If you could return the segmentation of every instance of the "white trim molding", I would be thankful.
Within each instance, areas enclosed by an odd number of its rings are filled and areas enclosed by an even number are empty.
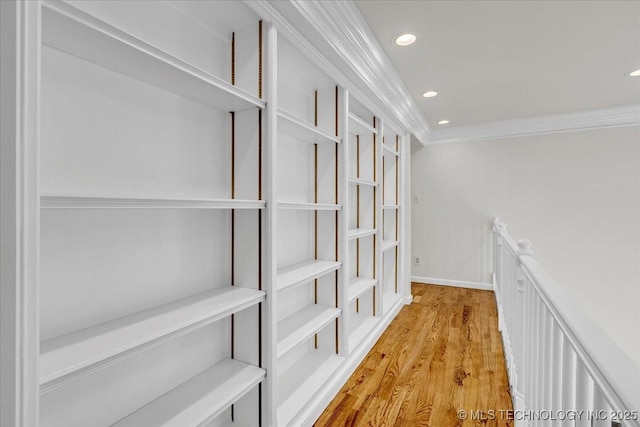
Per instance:
[[[0,54],[2,58],[0,77],[1,98],[0,119],[0,233],[1,237],[0,252],[0,349],[0,424],[4,427],[38,426],[38,389],[39,319],[37,311],[38,304],[39,204],[38,154],[39,136],[40,1],[0,1]]]
[[[475,125],[462,126],[433,130],[428,145],[447,143],[479,141],[504,138],[525,136],[539,134],[554,133],[603,128],[640,125],[640,105],[625,106],[574,113],[488,122]]]
[[[439,285],[472,289],[493,291],[493,285],[489,283],[475,282],[468,281],[450,280],[444,279],[423,277],[417,276],[412,276],[410,281],[418,283]]]

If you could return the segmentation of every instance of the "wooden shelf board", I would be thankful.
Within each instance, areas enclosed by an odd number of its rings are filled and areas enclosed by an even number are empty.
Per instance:
[[[132,35],[94,17],[64,2],[44,1],[42,15],[42,40],[45,45],[130,77],[211,107],[225,111],[237,111],[253,108],[264,108],[266,102],[224,80],[178,58]]]
[[[279,322],[277,326],[278,341],[277,344],[277,358],[281,357],[311,337],[316,333],[328,325],[341,314],[341,309],[317,304],[312,304],[295,313]]]
[[[300,412],[317,393],[324,383],[331,377],[344,361],[345,359],[331,351],[313,350],[311,353],[279,375],[279,385],[277,405],[277,421],[279,426],[289,426],[294,417]]]
[[[265,292],[238,286],[225,286],[173,302],[45,341],[40,345],[40,377],[41,391],[46,392],[69,382],[116,363],[140,352],[214,322],[265,300]]]
[[[304,283],[323,276],[341,268],[341,262],[321,260],[310,260],[290,266],[284,268],[278,269],[276,282],[278,291],[295,285]]]
[[[301,119],[283,110],[279,109],[278,112],[278,119],[279,131],[283,133],[294,137],[302,142],[315,143],[331,143],[333,144],[341,142],[340,138],[327,132],[327,131]]]
[[[278,202],[277,206],[279,209],[300,210],[310,210],[314,211],[321,210],[326,210],[337,211],[341,210],[342,206],[337,204],[321,204],[317,203],[297,202]]]
[[[263,380],[267,374],[264,369],[232,359],[225,359],[156,399],[113,425],[115,427],[166,426],[191,426],[202,425],[212,420]]]
[[[356,185],[365,185],[375,187],[379,186],[378,185],[378,183],[372,180],[368,180],[355,177],[349,177],[348,179],[349,183]]]
[[[385,155],[399,156],[399,153],[387,145],[385,144],[383,144],[383,155],[387,156]]]
[[[377,280],[369,278],[354,277],[349,280],[348,291],[348,300],[350,304],[352,302],[371,289],[377,284]]]
[[[382,245],[382,251],[385,252],[390,249],[395,247],[398,246],[399,242],[397,241],[393,241],[383,240]]]
[[[383,209],[391,209],[395,210],[399,209],[399,205],[383,205]]]
[[[353,135],[357,135],[378,134],[378,130],[356,115],[350,112],[349,113],[348,117],[349,119],[348,127],[349,129],[349,133]]]
[[[118,208],[141,209],[164,209],[168,208],[177,209],[265,209],[266,201],[256,200],[226,199],[169,199],[135,198],[97,197],[55,195],[43,195],[40,199],[40,204],[41,208]]]
[[[377,229],[368,229],[359,228],[355,229],[350,229],[348,232],[348,239],[350,240],[369,236],[374,235],[377,231]]]
[[[379,317],[367,316],[364,320],[360,322],[354,330],[349,334],[349,351],[351,352],[355,350],[366,337],[370,334],[373,329],[378,323],[380,319]],[[363,316],[361,313],[359,316]]]

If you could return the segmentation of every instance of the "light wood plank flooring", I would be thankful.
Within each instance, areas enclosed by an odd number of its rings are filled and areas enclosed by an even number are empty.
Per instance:
[[[316,427],[327,426],[403,426],[456,427],[485,426],[513,426],[508,413],[512,408],[504,357],[497,321],[497,314],[493,292],[413,283],[412,288],[414,299],[411,305],[405,306],[315,424]],[[458,416],[458,410],[466,410],[467,419]]]

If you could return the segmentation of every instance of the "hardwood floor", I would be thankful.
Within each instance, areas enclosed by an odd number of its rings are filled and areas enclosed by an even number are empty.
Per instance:
[[[327,426],[406,426],[453,427],[488,426],[513,426],[509,416],[512,406],[501,339],[497,324],[497,312],[492,292],[432,285],[412,284],[413,303],[402,310],[315,424],[316,427]],[[457,416],[460,410],[466,411],[467,418]]]

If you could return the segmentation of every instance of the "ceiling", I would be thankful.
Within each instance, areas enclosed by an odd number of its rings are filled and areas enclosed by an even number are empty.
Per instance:
[[[355,3],[433,129],[505,120],[588,111],[629,105],[640,104],[640,77],[631,78],[624,74],[640,68],[640,1],[412,1],[356,0]],[[397,47],[394,42],[395,36],[407,32],[417,33],[419,39],[409,47]],[[431,98],[421,97],[426,90],[437,90],[438,96]],[[446,126],[436,124],[441,119],[451,120]]]

